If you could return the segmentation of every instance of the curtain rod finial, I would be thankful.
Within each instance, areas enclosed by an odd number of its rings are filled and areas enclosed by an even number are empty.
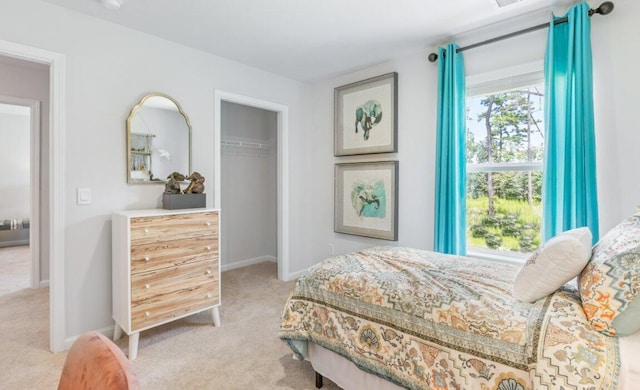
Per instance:
[[[610,1],[605,1],[605,2],[601,4],[598,8],[594,9],[590,9],[588,14],[591,16],[594,14],[607,15],[613,11],[614,7],[614,3]]]
[[[430,53],[428,57],[428,59],[430,62],[434,62],[437,61],[438,57],[439,56],[435,53]]]

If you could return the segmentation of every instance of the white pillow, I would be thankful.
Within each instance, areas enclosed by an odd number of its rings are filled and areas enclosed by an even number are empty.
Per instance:
[[[533,302],[552,293],[581,272],[590,259],[592,251],[592,235],[588,227],[583,227],[564,232],[550,239],[533,254],[523,266],[515,278],[513,289],[513,297],[525,302]]]

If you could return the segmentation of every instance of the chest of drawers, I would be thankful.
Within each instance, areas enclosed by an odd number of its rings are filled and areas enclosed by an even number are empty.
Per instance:
[[[112,219],[113,247],[112,273],[113,297],[113,317],[115,321],[114,340],[120,338],[122,330],[129,335],[129,357],[132,361],[137,355],[139,332],[204,310],[212,310],[214,325],[220,326],[219,309],[220,302],[219,211],[211,209],[167,210],[155,209],[115,212]]]

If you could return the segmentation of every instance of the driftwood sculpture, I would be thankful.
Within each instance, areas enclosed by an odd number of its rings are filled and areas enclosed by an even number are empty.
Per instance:
[[[164,193],[171,194],[178,194],[182,193],[180,183],[185,180],[185,175],[177,172],[173,172],[167,177],[168,181],[165,185],[165,189]]]
[[[191,193],[195,194],[200,193],[204,193],[204,183],[205,179],[199,172],[194,172],[186,178],[190,181],[190,183],[184,192],[186,194]]]

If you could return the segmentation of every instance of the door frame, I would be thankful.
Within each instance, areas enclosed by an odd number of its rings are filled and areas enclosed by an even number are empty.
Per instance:
[[[0,40],[0,55],[37,63],[48,65],[50,74],[49,84],[50,106],[48,140],[49,165],[48,169],[49,183],[49,189],[46,194],[49,210],[48,232],[49,238],[49,275],[50,349],[52,353],[65,351],[65,297],[64,274],[65,236],[64,232],[65,224],[64,220],[65,184],[64,170],[65,164],[64,156],[65,134],[65,56],[62,54],[9,41]]]
[[[215,208],[221,208],[221,107],[222,101],[253,107],[275,112],[277,116],[277,269],[277,273],[280,280],[286,281],[290,279],[289,272],[289,169],[288,143],[289,125],[288,107],[284,105],[220,90],[214,90],[214,177],[214,202]],[[224,209],[221,215],[224,219]]]
[[[39,248],[40,238],[40,135],[40,101],[31,99],[26,99],[10,96],[0,95],[0,103],[17,106],[30,107],[30,198],[29,249],[31,261],[30,272],[30,288],[41,288],[40,277],[40,252]]]

